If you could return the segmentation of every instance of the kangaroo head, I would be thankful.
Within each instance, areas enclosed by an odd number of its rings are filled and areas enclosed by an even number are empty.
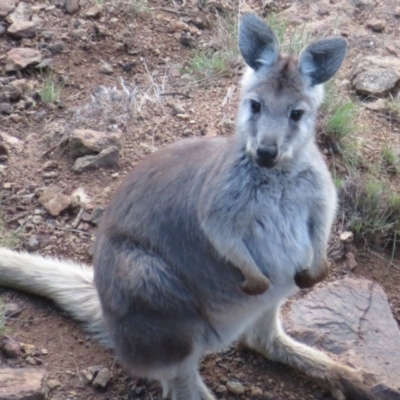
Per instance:
[[[258,17],[252,14],[247,14],[241,20],[239,32],[239,48],[248,67],[242,82],[242,96],[237,119],[237,132],[245,143],[247,153],[262,167],[270,168],[289,163],[314,136],[314,128],[317,111],[323,99],[323,83],[330,79],[339,69],[347,53],[347,42],[341,38],[329,38],[312,43],[303,50],[298,58],[280,54],[278,40],[271,28]]]

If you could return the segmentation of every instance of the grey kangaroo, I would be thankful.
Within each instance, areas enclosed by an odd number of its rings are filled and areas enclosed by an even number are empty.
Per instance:
[[[238,113],[236,134],[231,137],[201,138],[182,140],[151,155],[133,169],[123,181],[107,208],[97,234],[94,261],[94,285],[92,268],[64,261],[0,249],[0,283],[51,298],[78,319],[86,323],[89,329],[114,348],[118,359],[132,375],[161,381],[164,398],[175,400],[214,400],[214,396],[203,382],[198,371],[199,361],[206,351],[219,351],[237,339],[266,357],[292,366],[328,385],[336,399],[365,400],[374,398],[357,371],[334,361],[325,354],[293,340],[284,333],[279,317],[281,303],[298,288],[310,287],[323,279],[328,272],[327,243],[336,208],[336,193],[330,174],[315,142],[314,129],[317,112],[323,96],[322,84],[338,71],[346,55],[347,45],[342,38],[330,38],[318,41],[305,48],[298,58],[280,54],[278,40],[270,28],[257,16],[249,14],[242,17],[239,33],[239,47],[248,68],[242,81],[242,95]]]

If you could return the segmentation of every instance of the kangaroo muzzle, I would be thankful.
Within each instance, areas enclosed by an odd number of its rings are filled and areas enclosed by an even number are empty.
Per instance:
[[[329,264],[327,260],[323,260],[322,264],[315,275],[313,275],[310,269],[305,269],[297,272],[294,277],[294,280],[297,286],[301,289],[310,288],[321,281],[326,278],[329,272]]]
[[[257,147],[256,154],[256,160],[257,164],[261,167],[269,168],[273,168],[278,162],[279,158],[279,154],[277,146],[275,145],[269,146],[261,145]]]

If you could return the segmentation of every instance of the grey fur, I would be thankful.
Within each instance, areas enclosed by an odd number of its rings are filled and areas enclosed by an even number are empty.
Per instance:
[[[326,247],[336,208],[336,192],[331,177],[313,137],[316,114],[322,98],[321,87],[312,82],[310,69],[291,57],[278,56],[265,68],[258,65],[260,57],[271,45],[271,30],[255,16],[242,19],[240,47],[249,66],[242,83],[242,97],[238,114],[236,135],[228,138],[191,139],[178,142],[148,157],[131,171],[122,183],[107,209],[98,232],[94,259],[97,293],[86,285],[77,284],[82,278],[74,271],[80,267],[71,265],[46,279],[46,270],[41,259],[0,249],[0,283],[39,293],[42,285],[45,295],[56,300],[78,318],[85,317],[94,331],[106,328],[103,337],[108,335],[118,358],[132,375],[156,379],[162,383],[164,395],[176,400],[211,400],[216,399],[202,381],[198,371],[199,360],[206,350],[219,350],[239,338],[248,346],[275,360],[289,364],[328,384],[338,399],[373,399],[356,372],[333,361],[326,355],[292,340],[282,330],[279,319],[280,304],[299,287],[308,287],[323,279],[327,272]],[[90,301],[78,305],[71,297],[71,305],[57,292],[64,291],[68,276],[72,276],[70,288],[81,287]],[[279,155],[273,160],[260,159],[259,146],[275,146]],[[39,268],[41,277],[21,267],[22,262]],[[343,49],[339,48],[340,56],[334,51],[327,51],[326,56],[336,60],[343,57]],[[105,320],[99,320],[99,312],[92,316],[94,305],[100,308],[99,299]],[[291,117],[293,109],[305,112],[297,122]],[[318,77],[318,61],[311,73]],[[261,49],[248,49],[254,41]]]

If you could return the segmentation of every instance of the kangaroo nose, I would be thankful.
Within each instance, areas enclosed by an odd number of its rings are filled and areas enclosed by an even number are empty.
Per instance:
[[[259,146],[257,149],[257,156],[260,160],[267,161],[272,161],[277,157],[278,153],[278,151],[277,146]]]

